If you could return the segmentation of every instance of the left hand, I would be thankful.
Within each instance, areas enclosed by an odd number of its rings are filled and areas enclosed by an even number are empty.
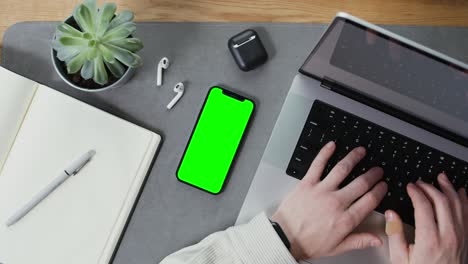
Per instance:
[[[313,162],[306,175],[280,205],[278,209],[270,219],[279,223],[291,243],[291,253],[298,261],[336,255],[355,249],[361,249],[369,247],[377,247],[383,244],[379,237],[370,233],[350,233],[379,205],[387,190],[387,186],[385,182],[380,181],[383,175],[383,169],[374,167],[341,189],[337,188],[355,166],[365,155],[366,150],[362,147],[354,149],[342,160],[337,164],[322,182],[320,178],[327,164],[335,149],[335,142],[330,142],[322,149]]]

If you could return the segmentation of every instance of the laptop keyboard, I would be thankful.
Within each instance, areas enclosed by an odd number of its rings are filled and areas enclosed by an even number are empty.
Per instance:
[[[392,209],[400,214],[404,222],[414,226],[414,217],[412,204],[406,190],[406,184],[420,180],[439,188],[436,178],[440,172],[445,172],[457,190],[462,187],[468,189],[468,163],[439,151],[428,146],[361,118],[320,101],[316,100],[313,104],[287,169],[285,173],[298,179],[302,179],[306,173],[311,163],[322,147],[329,141],[335,141],[337,147],[323,174],[322,178],[326,176],[334,166],[354,148],[363,145],[367,151],[365,158],[356,166],[340,187],[344,186],[372,167],[379,166],[384,169],[384,179],[388,185],[388,191],[385,197],[376,210],[382,213],[387,209]]]

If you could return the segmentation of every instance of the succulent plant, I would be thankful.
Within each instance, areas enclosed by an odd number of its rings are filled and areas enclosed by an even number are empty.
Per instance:
[[[57,58],[65,63],[68,74],[74,74],[79,72],[82,77],[87,80],[92,78],[95,83],[102,85],[107,84],[109,79],[108,72],[118,78],[123,75],[128,67],[139,67],[142,63],[142,59],[135,53],[143,48],[142,40],[132,37],[132,35],[136,29],[136,25],[132,22],[134,17],[133,13],[129,11],[124,11],[115,15],[116,5],[112,3],[105,3],[98,9],[96,0],[86,0],[85,2],[77,6],[73,13],[73,18],[78,27],[65,23],[61,23],[56,27],[55,38],[52,44],[53,48],[57,53]]]

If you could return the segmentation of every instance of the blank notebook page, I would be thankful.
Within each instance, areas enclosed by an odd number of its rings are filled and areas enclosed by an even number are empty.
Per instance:
[[[0,99],[0,172],[4,163],[4,162],[13,143],[33,97],[38,84],[26,78],[13,74],[0,66],[0,81],[1,79],[0,90],[1,94]]]
[[[154,154],[155,134],[76,100],[44,86],[39,86],[33,99],[28,112],[0,175],[0,261],[7,264],[47,263],[52,264],[87,264],[103,262],[102,250],[111,248],[117,239],[111,238],[115,225],[122,225],[124,218],[120,214],[129,207],[128,197],[138,194],[136,181],[142,181],[150,162],[148,152]],[[32,196],[49,183],[72,161],[91,149],[96,150],[96,156],[76,175],[71,177],[21,220],[13,226],[7,228],[5,224],[8,217],[30,200]]]

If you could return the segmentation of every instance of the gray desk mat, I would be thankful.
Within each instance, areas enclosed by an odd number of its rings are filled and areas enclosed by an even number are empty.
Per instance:
[[[87,93],[76,91],[68,87],[61,81],[51,65],[49,44],[55,26],[55,22],[27,22],[14,25],[8,29],[4,36],[3,51],[3,66],[27,77],[54,88],[118,116],[148,128],[162,135],[164,140],[127,230],[113,263],[142,264],[159,262],[163,257],[181,248],[197,242],[212,232],[224,229],[234,223],[257,167],[294,75],[325,29],[325,25],[300,24],[214,23],[139,23],[136,35],[144,41],[145,47],[140,53],[145,63],[126,86],[101,93]],[[223,193],[216,196],[205,193],[177,181],[175,171],[208,89],[214,85],[221,85],[241,92],[253,98],[258,104],[251,128],[246,137]],[[468,28],[440,27],[417,27],[385,26],[389,29],[464,61],[468,61]],[[260,68],[248,73],[241,72],[234,63],[227,49],[226,42],[229,37],[248,27],[257,29],[270,55],[268,63]],[[164,76],[164,87],[155,88],[155,71],[157,62],[163,55],[171,59],[171,66]],[[186,82],[186,94],[172,111],[167,111],[165,106],[174,96],[172,90],[175,83],[181,81]]]

